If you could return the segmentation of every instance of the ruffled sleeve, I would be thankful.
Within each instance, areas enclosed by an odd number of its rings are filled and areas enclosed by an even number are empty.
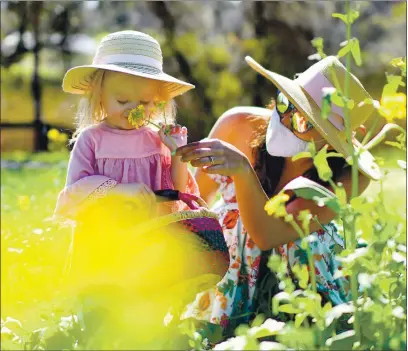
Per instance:
[[[95,167],[95,144],[89,128],[81,133],[76,142],[70,157],[65,187],[60,193],[57,202],[55,213],[58,216],[74,218],[80,205],[87,199],[92,199],[106,195],[107,191],[116,185],[117,183],[114,179],[104,176],[96,174]]]

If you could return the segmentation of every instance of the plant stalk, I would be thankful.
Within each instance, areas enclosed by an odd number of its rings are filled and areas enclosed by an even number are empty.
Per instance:
[[[344,118],[346,133],[349,149],[349,154],[352,155],[352,190],[351,199],[352,199],[358,196],[358,170],[357,155],[352,142],[351,120],[346,100],[349,96],[350,83],[351,49],[346,56],[346,73],[344,91],[345,103],[344,114]],[[352,298],[355,309],[353,326],[356,334],[357,339],[361,344],[361,338],[359,322],[359,317],[357,301],[358,297],[358,286],[357,273],[353,269],[351,276],[351,286]],[[356,249],[355,219],[354,213],[353,212],[351,222],[349,225],[350,242],[352,250]],[[350,43],[351,37],[351,25],[350,21],[351,19],[350,2],[347,0],[345,3],[345,7],[347,18],[347,42]]]

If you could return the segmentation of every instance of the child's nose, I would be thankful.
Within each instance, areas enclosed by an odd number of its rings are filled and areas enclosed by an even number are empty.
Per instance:
[[[130,102],[128,106],[129,111],[135,108],[139,105],[137,102]]]

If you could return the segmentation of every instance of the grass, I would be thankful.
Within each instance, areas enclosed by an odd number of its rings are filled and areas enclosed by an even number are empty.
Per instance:
[[[59,284],[67,253],[70,237],[70,229],[58,227],[48,220],[52,215],[57,197],[65,182],[68,153],[28,154],[22,152],[2,155],[3,161],[22,161],[22,166],[15,169],[2,168],[1,200],[1,303],[2,307],[1,316],[3,320],[8,316],[20,320],[26,330],[33,330],[44,326],[48,323],[41,315],[52,311],[62,316],[69,314],[68,310],[55,310],[54,306],[63,306],[58,302],[67,297],[58,295]],[[403,214],[406,208],[406,173],[397,166],[397,159],[405,159],[404,153],[390,147],[383,147],[376,154],[384,159],[384,167],[388,172],[382,185],[386,191],[385,203]],[[362,196],[372,197],[379,191],[381,184],[372,182]],[[42,167],[30,168],[28,161],[42,162]]]

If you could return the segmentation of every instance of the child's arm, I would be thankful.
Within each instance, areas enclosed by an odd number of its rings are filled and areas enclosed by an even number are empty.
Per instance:
[[[181,161],[181,157],[179,156],[172,156],[171,167],[171,174],[174,186],[175,189],[185,193],[186,190],[188,177],[188,173],[187,164],[182,162]]]
[[[171,175],[174,187],[177,190],[184,192],[186,191],[188,180],[189,175],[187,165],[186,163],[181,162],[181,157],[173,155],[176,149],[179,147],[187,144],[187,129],[178,125],[176,126],[172,126],[170,131],[170,135],[165,135],[165,126],[163,126],[159,133],[159,135],[163,143],[168,147],[172,154],[171,161]]]

